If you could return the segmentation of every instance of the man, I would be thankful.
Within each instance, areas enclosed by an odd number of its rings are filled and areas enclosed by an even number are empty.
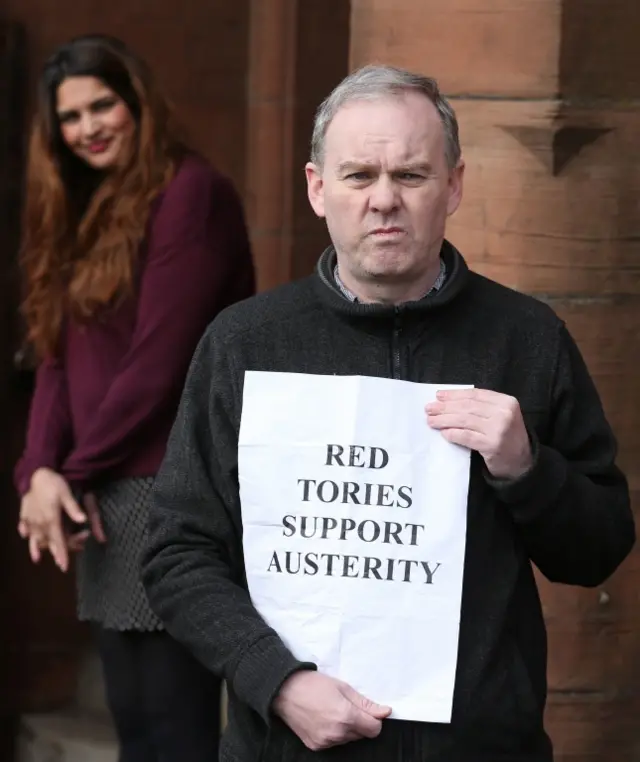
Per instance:
[[[614,463],[616,447],[591,378],[566,328],[548,307],[470,272],[461,256],[445,238],[445,222],[461,202],[464,169],[455,115],[432,80],[390,67],[365,67],[342,82],[318,110],[306,177],[311,206],[327,223],[333,245],[321,255],[315,275],[231,307],[211,325],[196,353],[150,511],[150,540],[142,570],[151,603],[173,635],[187,645],[206,666],[227,678],[230,699],[229,725],[219,758],[233,762],[319,760],[439,762],[548,762],[553,756],[542,722],[545,700],[546,636],[531,563],[554,582],[590,586],[601,584],[626,557],[636,538],[626,482]],[[391,709],[298,661],[253,607],[247,590],[242,550],[242,525],[237,476],[237,452],[244,370],[376,376],[442,384],[474,385],[476,389],[444,391],[425,411],[425,422],[449,440],[472,450],[465,567],[453,715],[450,725],[386,720]]]

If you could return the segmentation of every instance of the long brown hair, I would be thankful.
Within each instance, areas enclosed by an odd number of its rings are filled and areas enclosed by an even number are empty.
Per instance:
[[[27,170],[26,199],[21,260],[25,289],[22,310],[27,329],[27,340],[39,358],[58,355],[62,328],[65,318],[84,322],[132,291],[135,279],[137,255],[145,230],[152,201],[170,180],[185,149],[175,133],[168,104],[156,88],[148,67],[119,40],[101,35],[78,37],[57,50],[45,65],[38,88],[38,101],[31,134]],[[63,141],[56,109],[58,88],[67,77],[94,76],[115,92],[127,105],[136,123],[136,135],[131,154],[120,168],[103,174],[94,170],[73,154]]]

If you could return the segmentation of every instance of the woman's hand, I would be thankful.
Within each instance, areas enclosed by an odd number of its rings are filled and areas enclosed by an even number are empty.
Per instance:
[[[71,534],[67,533],[67,547],[69,551],[76,552],[83,550],[87,539],[92,535],[97,542],[102,544],[106,542],[106,536],[103,528],[96,496],[92,493],[86,493],[83,498],[83,505],[87,515],[90,529]]]
[[[21,536],[28,540],[31,559],[35,564],[40,561],[42,550],[49,550],[58,568],[66,573],[69,563],[67,541],[63,527],[63,514],[67,515],[72,521],[82,524],[87,521],[87,517],[75,499],[67,482],[62,476],[51,469],[41,468],[34,473],[31,480],[31,488],[22,499],[18,529]]]

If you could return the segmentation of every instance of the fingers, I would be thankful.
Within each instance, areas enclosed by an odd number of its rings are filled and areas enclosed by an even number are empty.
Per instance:
[[[287,678],[274,702],[273,709],[311,751],[318,751],[363,738],[374,738],[381,732],[382,719],[390,715],[392,709],[374,703],[343,682],[316,672],[301,671]]]
[[[63,508],[63,509],[70,519],[77,523],[81,524],[86,522],[87,518],[74,498],[70,490],[66,489],[60,493],[60,502]]]
[[[429,424],[432,428],[440,430],[456,428],[463,429],[475,432],[479,434],[487,435],[490,430],[491,422],[488,418],[479,416],[472,412],[444,412],[436,414],[429,413],[427,419]]]
[[[28,540],[29,552],[32,562],[36,564],[39,563],[41,557],[40,546],[40,542],[39,538],[35,535],[31,535]]]
[[[375,738],[380,734],[382,727],[382,721],[372,716],[365,711],[354,706],[353,715],[350,732],[353,734],[353,740],[360,737],[371,738]]]
[[[465,404],[466,400],[459,403],[433,403],[427,406],[427,423],[433,430],[439,430],[444,438],[451,443],[481,452],[490,447],[492,431],[495,427],[495,423],[488,417],[476,414],[475,411],[455,411],[455,406]],[[451,407],[455,412],[446,412]]]
[[[90,537],[91,533],[88,529],[79,533],[67,536],[67,547],[68,551],[73,552],[79,552],[83,550],[86,542],[89,537]]]
[[[436,416],[448,413],[464,413],[482,420],[489,420],[495,417],[500,412],[501,408],[495,405],[482,401],[468,398],[469,399],[451,400],[440,400],[428,403],[425,407],[425,410],[428,415]]]
[[[480,389],[448,390],[437,393],[437,401],[425,405],[428,425],[432,428],[447,434],[445,438],[450,442],[482,452],[494,450],[497,445],[522,418],[517,401],[513,398],[499,393]]]
[[[33,563],[39,563],[42,557],[42,550],[49,550],[57,566],[64,572],[68,567],[67,543],[63,533],[60,521],[53,521],[44,525],[29,524],[25,521],[20,521],[18,528],[20,535],[27,540],[30,557]]]
[[[388,717],[391,713],[391,707],[384,705],[377,704],[365,696],[361,694],[348,684],[342,682],[341,687],[341,692],[353,705],[369,714],[370,716],[382,719]]]
[[[449,428],[441,430],[442,436],[449,442],[466,448],[475,451],[482,453],[486,448],[487,442],[486,437],[479,433],[468,429],[456,428]]]
[[[67,545],[60,521],[50,524],[48,539],[48,547],[56,564],[61,571],[66,572],[68,568],[68,556]]]
[[[55,484],[64,486],[55,493],[47,493],[45,489],[46,484],[40,480],[41,493],[37,494],[30,490],[22,499],[18,531],[21,537],[28,540],[29,555],[35,564],[41,560],[43,550],[49,550],[57,566],[64,572],[68,570],[68,555],[66,539],[63,532],[61,507],[74,519],[85,520],[66,483],[55,475],[56,479]]]
[[[88,516],[92,535],[100,543],[105,543],[107,540],[102,523],[98,505],[97,499],[93,493],[87,493],[84,497],[84,506]]]
[[[436,395],[438,401],[453,401],[470,400],[497,406],[503,406],[511,403],[516,400],[510,396],[497,392],[491,390],[475,388],[467,389],[455,389],[439,390]]]
[[[342,684],[341,691],[345,697],[352,705],[351,732],[353,735],[353,740],[359,737],[374,738],[378,736],[381,731],[382,725],[382,720],[391,715],[391,707],[377,704],[361,694],[347,684]]]
[[[380,720],[385,719],[390,716],[392,711],[391,707],[383,705],[378,704],[367,700],[368,702],[368,706],[363,707],[364,711],[365,711],[373,717]]]

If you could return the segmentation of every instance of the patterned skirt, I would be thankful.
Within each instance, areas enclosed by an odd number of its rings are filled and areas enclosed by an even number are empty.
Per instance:
[[[161,621],[151,610],[140,579],[140,559],[147,537],[147,525],[148,503],[154,478],[130,478],[116,481],[95,491],[107,542],[100,545],[90,536],[83,551],[76,556],[77,599],[79,620],[95,622],[108,629],[120,630],[155,631],[163,629]]]

